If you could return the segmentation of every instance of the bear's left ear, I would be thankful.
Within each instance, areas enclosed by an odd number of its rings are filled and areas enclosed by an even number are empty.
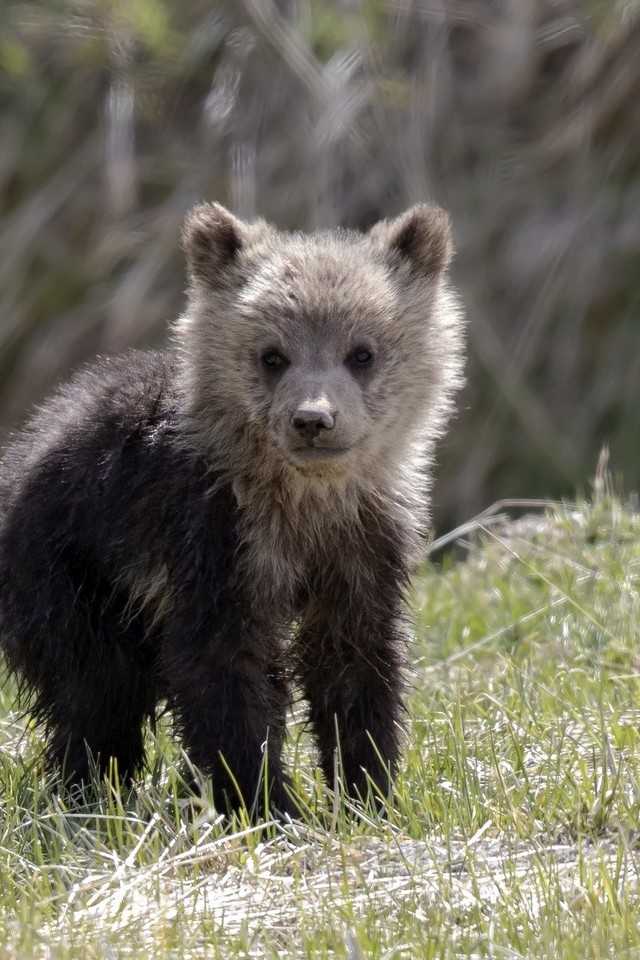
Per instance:
[[[416,270],[428,277],[435,277],[444,271],[451,261],[454,251],[449,215],[438,206],[424,203],[413,206],[394,220],[381,222],[372,228],[371,235],[383,242],[388,251],[397,253],[408,260]]]
[[[218,203],[201,203],[192,209],[186,217],[182,232],[182,244],[186,254],[188,276],[192,280],[214,287],[225,281],[225,274],[233,264],[246,241],[249,226],[234,216]]]

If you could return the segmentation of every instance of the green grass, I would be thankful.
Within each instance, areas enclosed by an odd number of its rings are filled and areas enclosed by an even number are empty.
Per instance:
[[[180,754],[162,727],[150,747],[152,770],[133,795],[103,788],[87,807],[72,806],[50,791],[39,768],[37,736],[11,716],[12,690],[5,684],[0,709],[0,958],[233,958],[240,957],[379,958],[561,958],[640,957],[640,651],[640,516],[605,492],[594,505],[567,506],[511,523],[487,517],[465,548],[466,559],[425,570],[415,584],[415,622],[406,749],[393,807],[385,821],[369,812],[351,818],[335,807],[313,769],[305,736],[291,737],[290,760],[307,815],[298,823],[258,830],[239,822],[225,828],[208,804],[190,805],[180,784]]]

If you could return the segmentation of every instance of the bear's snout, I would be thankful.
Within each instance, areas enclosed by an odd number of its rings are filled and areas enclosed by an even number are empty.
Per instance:
[[[301,438],[307,441],[313,440],[320,435],[334,429],[337,412],[324,400],[303,403],[294,412],[291,419],[292,427]]]

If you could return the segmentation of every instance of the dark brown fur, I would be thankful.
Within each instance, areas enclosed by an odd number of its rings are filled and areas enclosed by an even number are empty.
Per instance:
[[[363,235],[339,231],[308,236],[283,234],[264,223],[245,224],[217,205],[200,205],[187,218],[184,235],[189,281],[188,310],[175,326],[175,345],[159,353],[134,353],[89,367],[45,405],[5,453],[0,468],[0,644],[46,734],[49,761],[74,781],[88,778],[90,754],[103,767],[114,757],[122,774],[134,775],[143,762],[142,725],[162,697],[168,699],[189,756],[212,778],[216,801],[223,806],[260,799],[261,770],[266,762],[272,807],[288,809],[281,753],[292,679],[306,696],[324,774],[332,783],[335,749],[339,749],[344,789],[364,797],[371,782],[385,795],[398,762],[405,587],[424,527],[434,443],[445,427],[462,372],[461,320],[443,274],[452,254],[448,219],[439,209],[421,205]]]

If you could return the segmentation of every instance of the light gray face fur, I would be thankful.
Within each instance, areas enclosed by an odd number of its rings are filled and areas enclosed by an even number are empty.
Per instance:
[[[393,324],[394,296],[384,270],[373,263],[348,263],[328,244],[306,241],[302,250],[294,243],[274,262],[268,260],[244,289],[239,300],[242,322],[248,325],[245,342],[249,348],[247,356],[235,355],[250,392],[246,413],[258,422],[260,431],[267,435],[275,453],[304,473],[338,473],[355,468],[358,459],[376,443],[377,428],[388,412],[389,372],[399,358],[388,328]]]
[[[396,484],[430,460],[434,440],[442,432],[451,409],[453,392],[461,383],[462,345],[460,312],[443,276],[452,254],[448,217],[436,207],[420,204],[393,221],[382,221],[366,234],[341,231],[305,235],[280,233],[265,223],[245,224],[218,205],[203,204],[190,213],[183,230],[189,277],[189,308],[177,327],[183,362],[183,386],[197,443],[249,483],[252,475],[293,482],[339,486],[350,480],[375,487],[385,476]]]

